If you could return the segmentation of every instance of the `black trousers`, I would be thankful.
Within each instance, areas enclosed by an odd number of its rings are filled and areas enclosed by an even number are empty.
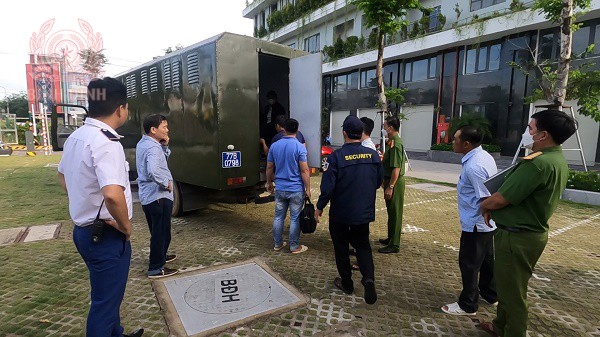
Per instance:
[[[463,288],[458,301],[460,308],[469,313],[478,311],[478,300],[480,295],[488,302],[493,303],[497,301],[497,295],[496,291],[493,271],[494,267],[494,246],[493,242],[494,232],[467,232],[463,231],[460,238],[459,261],[459,265],[461,272]]]
[[[345,288],[353,288],[351,263],[349,253],[349,243],[355,248],[357,260],[362,276],[362,281],[363,285],[367,281],[374,281],[374,266],[371,248],[369,238],[369,224],[349,225],[334,221],[330,219],[329,229],[333,244],[337,269]]]
[[[150,244],[150,255],[148,272],[153,273],[159,272],[164,268],[167,253],[171,239],[171,215],[173,207],[173,201],[166,198],[162,198],[146,205],[141,205],[145,214],[151,235]]]

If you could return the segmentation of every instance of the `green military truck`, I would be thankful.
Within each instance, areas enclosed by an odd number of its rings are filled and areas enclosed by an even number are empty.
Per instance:
[[[178,215],[185,211],[199,208],[209,200],[262,200],[256,197],[264,191],[266,161],[259,145],[260,114],[266,103],[266,93],[272,90],[277,92],[279,101],[291,117],[300,121],[300,129],[306,138],[309,167],[320,167],[321,131],[321,55],[308,53],[281,45],[241,35],[223,33],[214,37],[155,59],[116,76],[126,85],[129,105],[129,121],[117,131],[124,136],[122,140],[131,169],[135,175],[135,147],[143,133],[142,121],[149,114],[159,113],[167,116],[169,124],[171,156],[168,163],[175,181],[174,215]]]

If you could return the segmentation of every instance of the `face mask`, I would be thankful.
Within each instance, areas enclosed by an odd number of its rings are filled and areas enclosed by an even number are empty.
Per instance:
[[[533,138],[533,134],[532,136],[529,132],[529,130],[528,128],[522,136],[522,145],[528,149],[532,150],[535,141]]]
[[[387,137],[388,134],[386,130],[384,129],[381,130],[383,137]]]

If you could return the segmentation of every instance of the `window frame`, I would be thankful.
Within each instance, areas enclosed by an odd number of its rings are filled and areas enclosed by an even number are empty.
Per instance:
[[[492,4],[485,6],[483,6],[485,0],[471,0],[470,3],[470,12],[474,12],[480,10],[500,4],[506,2],[506,0],[492,0]],[[474,3],[478,3],[480,7],[476,9],[474,9]]]
[[[500,41],[495,43],[491,43],[480,45],[475,48],[476,45],[465,46],[464,60],[463,75],[468,75],[480,73],[491,72],[500,70],[501,63],[500,60],[502,56],[502,44]],[[491,51],[494,46],[499,46],[499,53],[498,68],[490,69],[490,61]],[[475,51],[474,56],[474,60],[473,71],[468,71],[469,59],[469,53],[474,50]],[[480,68],[481,51],[485,49],[485,68]]]
[[[402,83],[413,83],[430,80],[435,80],[438,76],[437,71],[438,67],[437,62],[437,54],[429,55],[422,57],[406,60],[402,64],[403,75],[402,78],[403,79]],[[427,62],[425,70],[426,72],[426,76],[425,78],[414,80],[414,71],[415,67],[414,63],[423,61]],[[435,68],[436,69],[432,69],[432,60],[435,60]],[[410,68],[410,72],[407,72],[407,66],[411,67]],[[411,73],[408,80],[407,79],[407,74]],[[434,71],[432,75],[432,70]]]
[[[304,39],[304,48],[303,50],[310,53],[316,53],[321,51],[320,46],[320,33],[316,33],[316,34],[310,36]],[[309,49],[311,39],[313,39],[314,37],[315,41],[316,50],[312,51]]]

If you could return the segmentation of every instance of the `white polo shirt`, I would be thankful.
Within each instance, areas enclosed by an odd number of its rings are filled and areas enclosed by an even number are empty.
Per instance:
[[[125,158],[124,150],[120,142],[111,139],[119,136],[110,126],[96,119],[87,117],[84,125],[70,135],[64,145],[62,157],[57,170],[64,175],[69,199],[69,209],[72,220],[78,226],[86,226],[91,224],[96,217],[103,199],[101,188],[110,185],[119,185],[123,187],[127,204],[129,220],[132,218],[132,200],[129,179],[129,165]],[[100,213],[100,219],[108,220],[113,218],[104,204]]]

